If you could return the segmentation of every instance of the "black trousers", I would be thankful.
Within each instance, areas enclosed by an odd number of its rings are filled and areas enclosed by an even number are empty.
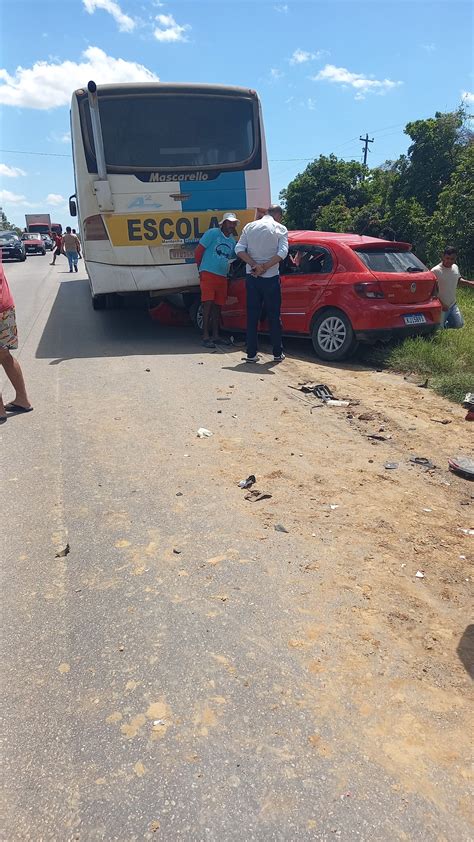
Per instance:
[[[247,274],[246,279],[247,319],[247,354],[250,358],[257,354],[257,330],[263,306],[269,323],[270,333],[274,356],[280,356],[282,352],[282,337],[280,316],[281,306],[281,287],[279,274],[271,277],[257,277]]]

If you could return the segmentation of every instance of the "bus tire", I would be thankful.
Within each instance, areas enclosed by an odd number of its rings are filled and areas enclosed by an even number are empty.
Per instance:
[[[106,309],[107,300],[105,294],[101,294],[97,295],[93,295],[91,301],[92,299],[92,306],[94,310],[102,310]]]

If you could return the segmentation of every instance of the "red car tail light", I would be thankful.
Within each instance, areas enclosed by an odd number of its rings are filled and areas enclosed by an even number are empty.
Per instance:
[[[357,295],[363,298],[376,299],[382,299],[386,297],[381,286],[379,282],[375,281],[376,282],[365,282],[359,283],[354,285],[354,289]]]
[[[103,221],[101,215],[95,215],[84,219],[84,239],[86,240],[93,241],[108,240],[108,235]]]

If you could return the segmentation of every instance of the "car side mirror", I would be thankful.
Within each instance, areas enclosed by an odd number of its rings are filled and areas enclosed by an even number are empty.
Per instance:
[[[73,194],[73,195],[69,197],[69,210],[70,216],[75,217],[77,216],[76,194]]]

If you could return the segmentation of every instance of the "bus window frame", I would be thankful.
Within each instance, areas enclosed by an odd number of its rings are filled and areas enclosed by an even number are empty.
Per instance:
[[[164,173],[192,173],[196,171],[220,173],[220,172],[257,170],[262,168],[262,151],[260,118],[257,95],[248,94],[209,93],[198,91],[195,96],[212,99],[251,99],[254,123],[254,147],[250,156],[245,160],[228,164],[219,164],[184,166],[161,166],[157,165],[152,168],[148,166],[141,167],[117,166],[106,164],[108,174],[125,174],[147,173],[158,171]],[[86,111],[88,107],[88,99],[86,94],[80,94],[76,93],[81,133],[88,173],[97,173],[97,163],[91,134],[88,130],[88,123]],[[164,91],[151,92],[145,90],[140,93],[126,93],[120,92],[116,94],[108,91],[99,94],[99,103],[101,99],[149,97],[151,95],[161,97],[171,97],[184,96],[189,97],[192,91],[182,91],[178,92]]]

